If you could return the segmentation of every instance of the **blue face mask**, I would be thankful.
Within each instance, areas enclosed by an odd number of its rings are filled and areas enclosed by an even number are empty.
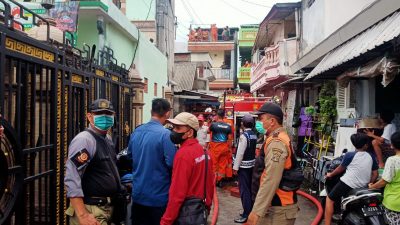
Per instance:
[[[114,123],[114,116],[112,115],[95,115],[93,116],[94,120],[94,126],[98,129],[104,131],[106,131],[112,127]]]
[[[266,132],[263,126],[263,123],[260,121],[256,121],[256,123],[255,127],[257,131],[258,132],[264,135]]]

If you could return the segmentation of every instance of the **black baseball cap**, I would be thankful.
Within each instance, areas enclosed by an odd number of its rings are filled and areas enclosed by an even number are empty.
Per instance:
[[[113,113],[115,113],[112,103],[106,99],[98,99],[94,101],[93,101],[89,108],[90,112],[94,112],[107,111]]]
[[[263,104],[259,110],[253,113],[253,114],[257,115],[266,114],[270,114],[282,119],[283,117],[283,112],[280,106],[279,105],[272,102],[267,102]]]
[[[254,123],[254,119],[252,115],[250,114],[245,114],[242,118],[242,122],[245,123]]]

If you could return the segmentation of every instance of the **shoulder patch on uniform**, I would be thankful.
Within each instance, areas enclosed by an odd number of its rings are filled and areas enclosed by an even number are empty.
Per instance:
[[[283,150],[276,148],[272,148],[272,153],[273,155],[271,159],[273,162],[279,162],[279,160],[282,154],[283,154]]]
[[[78,152],[74,155],[72,156],[71,160],[78,169],[79,169],[85,165],[90,161],[89,152],[88,153],[87,149],[82,149],[82,150]]]

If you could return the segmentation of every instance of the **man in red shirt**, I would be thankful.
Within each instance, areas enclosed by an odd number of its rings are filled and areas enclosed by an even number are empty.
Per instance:
[[[192,197],[203,199],[204,195],[204,185],[206,173],[205,151],[196,138],[197,132],[199,125],[197,118],[192,114],[186,112],[182,112],[173,119],[168,120],[174,127],[170,136],[173,143],[181,145],[175,156],[173,166],[172,179],[169,194],[169,198],[166,211],[163,216],[160,223],[162,225],[172,225],[178,216],[182,205],[185,199]],[[207,151],[206,155],[208,159],[207,167],[206,188],[206,197],[205,201],[207,209],[211,209],[212,200],[214,189],[214,174],[213,174],[211,158]]]

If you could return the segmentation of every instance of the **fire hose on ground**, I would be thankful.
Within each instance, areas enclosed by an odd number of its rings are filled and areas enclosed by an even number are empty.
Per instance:
[[[311,224],[312,225],[318,225],[321,219],[322,219],[323,213],[323,209],[321,203],[314,197],[309,194],[306,193],[302,191],[298,190],[297,193],[297,194],[302,196],[306,198],[316,205],[316,206],[318,210],[317,216],[316,216]]]
[[[211,225],[216,225],[218,217],[219,209],[219,204],[217,192],[216,185],[214,185],[214,189],[213,202],[213,212],[212,216]]]
[[[302,191],[298,190],[297,193],[298,194],[306,198],[312,202],[317,207],[318,211],[317,216],[316,216],[311,224],[312,225],[318,225],[323,215],[323,209],[321,203],[314,197]],[[213,212],[211,221],[211,225],[216,225],[218,218],[219,208],[219,204],[216,187],[214,185],[214,189],[213,204],[214,205]]]

